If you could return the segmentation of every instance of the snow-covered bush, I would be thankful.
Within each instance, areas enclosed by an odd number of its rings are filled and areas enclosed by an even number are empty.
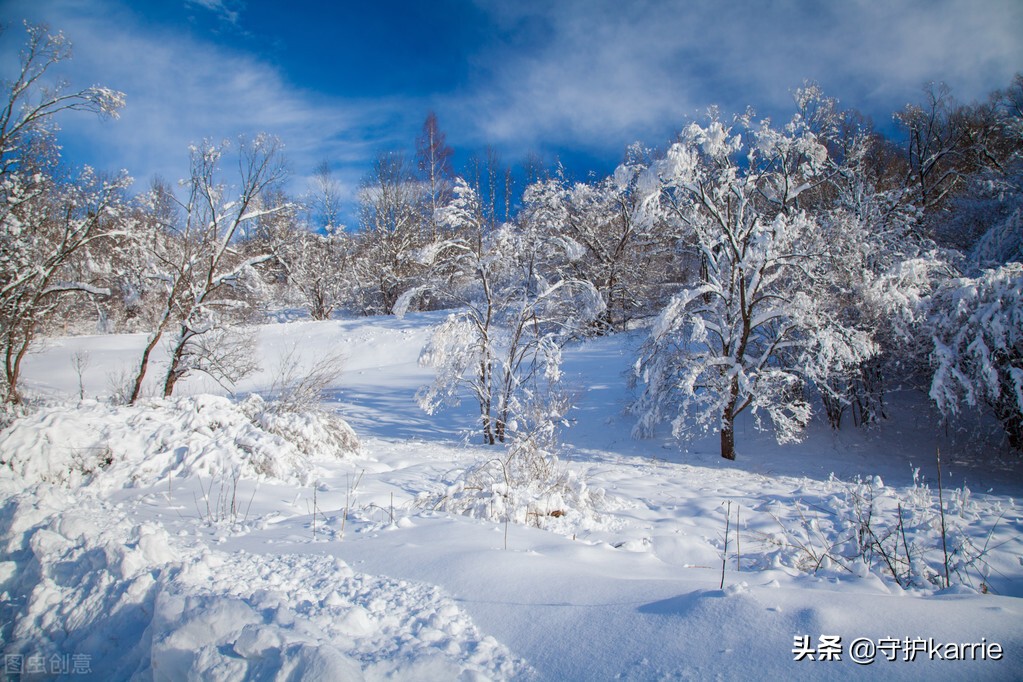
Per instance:
[[[494,522],[510,522],[569,534],[585,528],[595,521],[605,494],[602,489],[592,489],[573,471],[562,466],[556,456],[541,452],[526,453],[510,448],[502,456],[484,460],[456,473],[443,492],[421,494],[416,501],[418,507],[436,509]]]
[[[308,457],[327,456],[341,457],[358,452],[360,447],[358,436],[347,422],[335,414],[319,410],[306,410],[280,409],[275,402],[265,402],[260,396],[252,394],[240,406],[255,424],[269,433],[280,436]]]
[[[827,485],[828,495],[812,500],[797,500],[792,509],[777,505],[770,511],[775,523],[775,531],[757,530],[757,545],[763,552],[746,550],[747,559],[754,555],[761,566],[782,565],[813,573],[828,571],[861,576],[871,572],[904,588],[943,588],[952,583],[965,585],[978,590],[986,590],[988,547],[975,543],[975,538],[989,536],[1002,519],[984,512],[971,499],[971,491],[965,487],[938,493],[928,486],[916,468],[913,475],[914,485],[902,491],[885,485],[880,477],[856,478],[848,483],[831,476]]]

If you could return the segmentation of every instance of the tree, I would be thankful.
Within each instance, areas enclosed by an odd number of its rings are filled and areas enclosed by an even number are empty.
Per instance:
[[[52,68],[71,58],[71,45],[62,33],[50,34],[45,26],[26,24],[27,41],[20,54],[20,69],[14,79],[3,79],[2,86],[6,96],[0,111],[0,175],[5,175],[18,167],[20,163],[29,162],[32,155],[28,151],[33,141],[41,138],[53,138],[56,129],[54,115],[67,110],[87,111],[116,119],[126,100],[123,93],[100,86],[96,86],[74,91],[64,79],[48,86],[45,79]],[[0,37],[6,31],[0,28]]]
[[[76,295],[101,296],[111,292],[96,280],[97,273],[77,272],[76,263],[95,263],[103,260],[103,243],[114,238],[119,233],[124,190],[131,180],[124,175],[108,180],[100,179],[87,167],[73,182],[59,186],[52,178],[36,176],[28,187],[20,185],[20,173],[8,173],[4,185],[7,203],[0,212],[0,340],[3,350],[7,402],[20,403],[19,379],[22,362],[42,326],[49,320],[65,298]],[[88,275],[78,279],[77,274]]]
[[[557,230],[561,239],[577,244],[579,250],[569,265],[574,277],[590,282],[600,294],[604,304],[604,311],[595,328],[598,333],[624,330],[633,318],[651,315],[667,301],[663,293],[676,277],[679,263],[675,248],[678,235],[663,221],[653,220],[641,210],[638,182],[647,167],[644,151],[633,146],[624,162],[606,179],[570,185],[557,175],[546,182],[550,190],[532,197],[564,206]]]
[[[341,185],[334,175],[328,162],[324,161],[317,166],[312,180],[313,186],[312,192],[306,202],[309,215],[309,226],[315,230],[327,233],[345,229],[340,219],[342,189]]]
[[[922,105],[910,104],[894,117],[906,133],[905,149],[907,166],[906,186],[912,188],[917,205],[925,211],[939,206],[961,180],[957,159],[961,154],[966,132],[956,111],[957,106],[947,85],[931,83],[923,90],[927,101]]]
[[[905,187],[897,171],[900,164],[893,146],[873,131],[871,124],[856,112],[839,110],[837,101],[824,96],[818,87],[811,85],[796,92],[801,119],[808,122],[819,142],[829,148],[822,183],[812,202],[801,203],[815,218],[828,244],[831,266],[828,296],[833,300],[832,311],[844,326],[870,330],[878,352],[863,362],[832,371],[820,395],[829,423],[836,429],[841,427],[843,415],[850,409],[854,425],[867,425],[885,417],[885,378],[898,368],[919,367],[918,360],[924,357],[907,320],[914,316],[918,287],[930,287],[931,276],[940,270],[934,244],[919,233],[920,212],[911,205],[912,191]]]
[[[284,167],[277,138],[262,135],[238,144],[238,183],[231,188],[222,181],[221,159],[231,145],[205,142],[190,149],[190,177],[185,181],[186,197],[180,200],[165,186],[158,186],[150,196],[151,205],[165,207],[152,223],[156,232],[150,236],[152,270],[149,276],[161,286],[162,304],[157,324],[145,347],[129,399],[134,403],[141,395],[150,357],[165,333],[175,329],[169,345],[169,362],[163,384],[163,396],[171,396],[178,380],[192,372],[204,372],[220,382],[233,382],[251,367],[251,354],[228,324],[229,313],[243,306],[245,285],[259,281],[252,267],[270,258],[268,253],[241,257],[235,242],[245,228],[264,215],[284,210],[284,205],[265,203],[265,191],[283,176]]]
[[[431,111],[424,122],[420,136],[416,139],[416,160],[418,169],[426,184],[426,199],[423,203],[426,212],[423,223],[429,228],[429,234],[425,235],[429,240],[435,240],[439,237],[436,216],[440,208],[450,200],[454,174],[451,164],[453,150],[446,142],[446,135],[440,130],[436,114]]]
[[[988,102],[967,105],[956,103],[947,85],[931,83],[926,87],[924,105],[909,105],[894,117],[905,132],[906,187],[911,190],[913,203],[931,217],[929,227],[934,238],[941,243],[962,250],[968,250],[983,229],[971,229],[966,220],[956,216],[963,209],[950,204],[965,194],[975,194],[977,186],[970,187],[971,178],[979,175],[1000,176],[1008,171],[1007,165],[1018,156],[1022,140],[1018,134],[1018,112],[1016,108],[1018,83],[992,95]]]
[[[1023,75],[1017,75],[1009,88],[994,93],[988,106],[983,108],[986,120],[985,134],[978,156],[987,161],[965,179],[963,192],[954,197],[951,203],[953,213],[945,223],[947,231],[957,236],[956,245],[967,253],[974,270],[971,275],[978,274],[979,270],[993,268],[1008,262],[1023,260]]]
[[[550,255],[552,244],[540,239],[536,222],[488,231],[483,205],[474,189],[462,179],[456,179],[453,200],[442,210],[440,220],[461,237],[435,244],[422,255],[427,264],[443,258],[466,276],[460,281],[449,280],[447,295],[459,301],[459,310],[436,329],[421,354],[420,362],[437,370],[434,382],[419,393],[420,406],[431,413],[443,404],[458,401],[461,391],[468,390],[479,405],[483,443],[505,442],[512,433],[536,426],[537,421],[558,419],[564,403],[556,399],[560,370],[560,345],[591,323],[601,310],[600,297],[585,281],[550,278],[542,266],[542,259]]]
[[[422,214],[423,186],[415,180],[412,167],[405,156],[398,152],[379,156],[370,174],[365,180],[359,194],[361,228],[359,236],[358,279],[364,287],[361,293],[363,311],[368,314],[391,313],[401,294],[419,284],[422,269],[416,257],[418,250],[426,243],[422,231]]]
[[[965,406],[987,405],[1001,425],[1013,450],[1023,451],[1023,263],[1010,263],[997,268],[986,270],[979,277],[954,279],[937,292],[931,302],[934,348],[931,357],[934,371],[929,394],[945,417],[953,417]]]
[[[302,305],[314,320],[326,320],[339,308],[352,299],[352,240],[339,220],[340,208],[340,188],[326,163],[316,169],[313,192],[303,198],[302,205],[289,202],[283,193],[276,190],[269,194],[271,203],[281,206],[281,210],[263,214],[255,222],[255,230],[245,242],[246,252],[252,255],[268,253],[273,257],[260,264],[258,268],[271,288],[278,291],[277,302]]]
[[[692,429],[719,428],[721,457],[735,459],[735,418],[746,409],[768,414],[780,443],[797,438],[810,417],[811,407],[803,392],[807,383],[824,386],[828,373],[871,357],[875,349],[867,332],[840,324],[831,312],[826,291],[830,267],[829,251],[813,218],[795,207],[801,193],[816,186],[824,169],[828,152],[798,116],[781,132],[764,123],[754,127],[748,115],[736,119],[746,138],[712,117],[705,127],[693,122],[642,179],[649,211],[680,224],[690,232],[702,264],[700,280],[674,297],[657,319],[636,367],[643,389],[636,406],[639,434],[649,433],[657,423],[670,419],[677,438]]]
[[[45,27],[26,25],[28,38],[20,57],[20,68],[15,78],[3,81],[4,102],[0,108],[0,341],[4,358],[5,401],[16,403],[21,400],[19,385],[21,364],[42,325],[51,318],[63,299],[76,294],[92,296],[110,293],[95,283],[73,277],[75,260],[84,258],[103,241],[115,237],[123,204],[123,191],[130,181],[126,174],[110,179],[102,179],[88,167],[70,182],[61,177],[59,150],[55,141],[55,115],[66,110],[82,110],[115,117],[125,101],[122,93],[96,86],[73,92],[63,80],[48,88],[44,82],[52,68],[70,57],[70,46],[62,34],[48,34]]]
[[[332,230],[323,234],[313,232],[300,227],[290,232],[288,241],[277,253],[285,265],[288,281],[313,320],[326,320],[349,299],[353,284],[350,279],[351,261],[351,240],[343,230]]]

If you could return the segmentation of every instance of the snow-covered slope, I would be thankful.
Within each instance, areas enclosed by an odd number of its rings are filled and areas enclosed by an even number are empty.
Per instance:
[[[181,397],[130,408],[104,402],[145,340],[139,336],[57,338],[25,364],[28,386],[53,401],[0,434],[0,633],[9,673],[34,671],[97,679],[753,679],[877,677],[888,679],[1015,679],[1023,668],[1023,521],[1017,502],[1023,483],[1019,462],[939,429],[923,395],[897,393],[888,423],[868,432],[813,426],[805,442],[781,448],[747,422],[739,423],[736,463],[720,460],[713,439],[681,448],[666,436],[633,441],[626,378],[639,337],[626,334],[569,347],[564,368],[576,404],[558,463],[558,494],[530,507],[481,466],[503,451],[476,444],[471,400],[431,417],[418,410],[414,394],[430,377],[415,361],[437,314],[406,317],[272,325],[260,329],[263,372],[246,380],[235,399],[200,394],[224,391],[195,381],[181,386]],[[323,415],[290,415],[291,427],[273,421],[259,397],[274,383],[274,368],[290,352],[308,366],[341,356],[345,370],[324,395]],[[337,434],[339,418],[351,425],[359,441],[332,439]],[[870,642],[878,660],[867,666],[854,661]],[[935,452],[941,448],[944,486],[936,486]],[[70,359],[89,355],[80,383]]]

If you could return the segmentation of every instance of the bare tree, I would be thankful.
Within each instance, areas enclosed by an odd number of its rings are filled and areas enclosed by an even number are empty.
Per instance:
[[[421,228],[423,217],[421,209],[424,188],[415,178],[411,164],[402,153],[382,154],[377,160],[371,173],[364,182],[359,194],[360,208],[360,271],[358,277],[364,287],[363,310],[368,313],[391,313],[400,295],[418,284],[422,267],[417,259],[417,252],[425,243]]]
[[[174,207],[174,212],[155,221],[152,279],[161,283],[163,303],[156,327],[145,346],[131,394],[132,403],[140,397],[150,358],[166,332],[175,330],[169,346],[169,363],[163,384],[163,396],[171,396],[178,380],[194,371],[206,372],[220,382],[232,382],[247,369],[250,357],[226,324],[227,313],[238,308],[247,283],[258,279],[251,268],[271,257],[269,253],[243,257],[236,248],[236,240],[245,228],[265,214],[281,211],[284,205],[265,202],[266,192],[285,172],[278,139],[263,134],[250,141],[241,141],[238,146],[238,183],[230,187],[222,181],[221,159],[231,145],[206,142],[191,149],[191,174],[185,183],[186,195],[180,200],[165,187],[157,187],[150,200]]]
[[[453,150],[446,142],[446,135],[440,130],[436,114],[431,111],[424,122],[421,134],[416,141],[416,160],[418,169],[426,183],[426,195],[424,203],[425,215],[424,223],[430,233],[424,236],[435,241],[438,237],[438,224],[435,217],[439,209],[450,200],[454,172],[451,165]]]
[[[99,295],[107,292],[93,282],[73,277],[72,263],[100,241],[115,234],[125,186],[131,181],[126,175],[104,180],[87,168],[71,182],[61,180],[59,150],[55,142],[55,115],[66,110],[82,110],[115,117],[125,101],[122,93],[97,86],[75,91],[62,81],[47,87],[46,78],[53,67],[70,57],[70,46],[62,34],[48,34],[45,27],[26,25],[28,39],[20,55],[20,67],[16,77],[2,81],[4,99],[0,108],[0,348],[4,357],[5,399],[9,402],[20,402],[19,380],[21,363],[41,326],[58,309],[61,299],[74,294]]]

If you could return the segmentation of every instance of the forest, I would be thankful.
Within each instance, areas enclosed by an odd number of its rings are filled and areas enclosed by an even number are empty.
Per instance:
[[[70,111],[116,118],[125,95],[98,85],[81,90],[54,77],[71,49],[64,35],[28,25],[18,72],[4,82],[0,129],[0,342],[3,356],[2,393],[8,422],[32,401],[23,389],[22,362],[43,337],[71,334],[141,332],[149,341],[115,397],[131,405],[145,396],[146,377],[158,374],[158,393],[169,398],[182,378],[203,373],[228,389],[253,370],[253,326],[279,310],[302,310],[311,320],[449,310],[419,358],[437,377],[418,397],[427,412],[467,394],[479,405],[478,436],[486,443],[551,438],[571,402],[560,386],[561,351],[568,342],[642,328],[650,331],[633,364],[635,434],[641,437],[666,424],[678,439],[719,432],[721,457],[736,458],[735,418],[747,411],[781,443],[797,440],[816,413],[835,428],[867,427],[885,418],[890,387],[922,386],[950,428],[976,428],[977,420],[960,418],[981,411],[1002,430],[1008,449],[1023,451],[1023,75],[981,102],[962,103],[940,82],[923,87],[919,101],[894,113],[888,135],[808,82],[794,93],[791,119],[778,121],[711,110],[656,148],[631,145],[611,175],[571,179],[557,164],[508,169],[493,152],[473,155],[466,168],[452,168],[453,151],[435,114],[426,115],[421,134],[407,150],[382,152],[358,192],[358,224],[341,225],[340,191],[327,162],[316,171],[315,191],[290,197],[283,146],[271,131],[232,141],[199,140],[187,150],[190,174],[176,183],[156,178],[142,192],[128,175],[63,163],[56,119]],[[167,363],[149,361],[159,347],[167,348]]]

